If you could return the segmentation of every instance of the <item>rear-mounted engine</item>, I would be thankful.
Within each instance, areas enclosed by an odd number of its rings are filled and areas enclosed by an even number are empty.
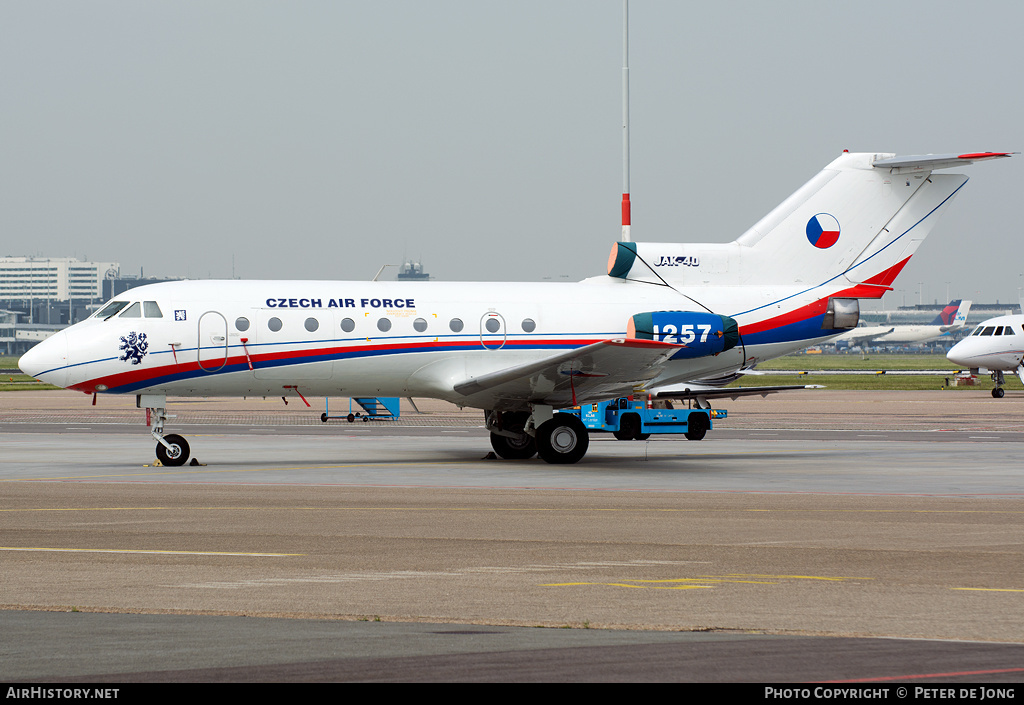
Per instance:
[[[736,346],[740,340],[736,321],[730,317],[709,313],[685,311],[659,311],[637,314],[632,317],[628,325],[628,336],[632,338],[660,341],[685,346],[671,359],[687,359],[719,354]]]

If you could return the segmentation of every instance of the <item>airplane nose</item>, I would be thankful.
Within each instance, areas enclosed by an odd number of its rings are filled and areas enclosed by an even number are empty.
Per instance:
[[[18,361],[18,366],[25,374],[44,382],[62,387],[66,387],[68,376],[68,337],[66,331],[58,331],[46,339],[38,343],[27,351]]]
[[[959,342],[949,350],[946,355],[947,359],[957,365],[966,366],[967,364],[964,360],[961,354],[963,351],[963,347]]]

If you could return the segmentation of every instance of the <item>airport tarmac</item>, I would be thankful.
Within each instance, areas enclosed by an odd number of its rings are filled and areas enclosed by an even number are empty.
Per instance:
[[[300,400],[191,400],[172,403],[170,430],[186,435],[201,466],[153,467],[153,441],[131,399],[91,399],[68,391],[0,394],[0,625],[4,630],[0,677],[7,680],[809,680],[875,678],[1017,681],[1024,669],[1024,472],[1020,466],[1024,396],[994,400],[983,390],[890,393],[819,391],[718,403],[730,413],[704,441],[620,442],[596,435],[585,461],[573,466],[491,460],[480,413],[419,400],[396,421],[320,423],[321,407],[306,408]]]

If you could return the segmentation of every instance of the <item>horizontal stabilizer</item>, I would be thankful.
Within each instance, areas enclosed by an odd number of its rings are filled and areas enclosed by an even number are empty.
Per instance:
[[[872,166],[882,169],[891,169],[893,174],[911,173],[941,169],[960,167],[980,161],[985,161],[1008,157],[1017,153],[1011,152],[981,152],[979,153],[931,155],[923,155],[888,158],[874,161]]]

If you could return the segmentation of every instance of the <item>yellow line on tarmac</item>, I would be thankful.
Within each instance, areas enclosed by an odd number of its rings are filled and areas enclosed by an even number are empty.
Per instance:
[[[639,585],[624,583],[577,582],[572,583],[541,584],[540,587],[590,586],[606,586],[639,589],[681,590],[692,589],[710,589],[714,587],[710,585],[679,585],[668,587],[662,587]],[[644,582],[642,581],[633,581],[636,582]]]
[[[725,577],[749,577],[762,578],[785,579],[817,580],[838,582],[848,580],[873,580],[873,578],[860,577],[824,576],[794,575],[774,575],[752,574],[733,574]]]
[[[985,588],[977,588],[958,587],[954,588],[949,588],[953,590],[974,591],[1001,592],[1024,592],[1024,589],[1007,589]]]
[[[774,585],[778,582],[726,579],[718,577],[704,576],[703,577],[693,578],[671,579],[656,580],[640,579],[632,581],[639,583],[669,583],[698,582],[705,583],[707,582],[728,583],[759,584]]]
[[[66,548],[44,547],[8,547],[0,546],[0,551],[37,552],[57,552],[90,553],[177,555],[202,556],[237,556],[260,557],[286,557],[303,556],[307,554],[288,553],[225,552],[199,551],[151,550]]]

